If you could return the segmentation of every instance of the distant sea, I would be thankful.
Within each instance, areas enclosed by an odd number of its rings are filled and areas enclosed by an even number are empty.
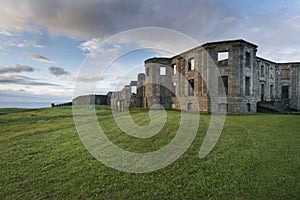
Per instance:
[[[51,107],[51,103],[49,102],[50,103],[44,102],[0,102],[0,108],[40,108]]]

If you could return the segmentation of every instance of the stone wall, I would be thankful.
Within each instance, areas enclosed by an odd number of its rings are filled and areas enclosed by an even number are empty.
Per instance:
[[[177,98],[173,97],[173,108],[185,110],[198,111],[206,113],[217,112],[224,112],[224,108],[229,113],[247,114],[252,113],[256,113],[256,104],[258,100],[258,91],[254,88],[257,84],[257,79],[256,50],[257,46],[241,40],[229,41],[213,43],[208,43],[202,46],[183,53],[172,58],[171,66],[176,65],[176,74],[173,74],[172,80],[176,85],[175,93]],[[223,84],[218,83],[218,79],[222,79],[222,77],[227,77],[228,82],[226,91],[219,89]],[[222,60],[218,60],[219,53],[227,53],[228,57]],[[249,94],[246,95],[246,77],[249,77]],[[190,84],[189,83],[191,79],[193,82],[194,94],[189,93]],[[189,60],[193,60],[194,67],[192,69],[189,65]],[[186,105],[179,105],[179,101],[186,102]],[[250,57],[247,64],[246,61],[246,53]],[[218,68],[218,71],[213,70]],[[199,103],[192,103],[196,101]]]
[[[208,43],[185,52],[170,58],[151,58],[145,61],[145,74],[139,74],[136,81],[132,81],[130,85],[124,87],[120,92],[112,92],[110,95],[110,104],[114,106],[117,111],[124,111],[131,107],[158,108],[164,107],[164,109],[177,109],[189,111],[199,111],[205,113],[212,113],[225,112],[233,114],[252,114],[257,112],[257,103],[261,101],[277,102],[270,105],[286,105],[290,108],[299,110],[300,70],[300,63],[276,63],[256,56],[258,46],[249,42],[242,40],[233,40],[231,41],[225,41]],[[131,94],[130,87],[134,83],[137,87],[137,94]],[[284,86],[288,86],[287,98],[283,98],[282,90]],[[287,78],[282,78],[283,73],[287,73]]]
[[[299,92],[300,92],[299,87],[300,86],[299,75],[300,63],[275,63],[258,57],[257,65],[259,66],[259,89],[260,87],[259,93],[260,101],[282,102],[287,109],[299,110],[300,106],[299,105],[299,101],[300,97]],[[286,88],[286,95],[283,93]],[[274,104],[277,105],[282,105],[280,104]]]
[[[145,75],[144,73],[140,73],[139,75],[138,73],[137,88],[136,103],[136,107],[144,107],[143,102],[144,102],[145,92]]]
[[[80,96],[74,99],[73,98],[72,104],[76,106],[77,105],[107,105],[107,95],[95,95],[94,94],[90,95]]]
[[[167,58],[153,58],[145,61],[145,68],[146,72],[145,83],[145,89],[144,108],[150,108],[154,106],[155,108],[160,109],[160,105],[164,107],[164,109],[171,109],[172,105],[172,95],[173,97],[172,90],[172,76],[171,59]]]

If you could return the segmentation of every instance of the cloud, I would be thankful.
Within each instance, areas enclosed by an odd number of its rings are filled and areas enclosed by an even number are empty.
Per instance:
[[[28,53],[27,56],[34,59],[44,62],[51,63],[55,63],[55,61],[51,60],[48,58],[39,54],[33,53]]]
[[[91,82],[100,81],[105,79],[103,75],[99,76],[101,75],[81,75],[77,77],[76,80],[76,81],[83,82]]]
[[[22,85],[27,86],[25,85],[38,86],[59,86],[58,84],[54,84],[42,81],[37,80],[35,79],[24,76],[16,75],[9,75],[5,76],[0,76],[0,84],[11,84]]]
[[[33,67],[26,65],[20,65],[18,64],[14,67],[8,67],[0,68],[0,74],[9,73],[15,73],[28,72],[32,72],[34,71]]]
[[[79,48],[83,51],[87,53],[87,55],[88,55],[94,58],[100,53],[107,55],[107,57],[110,57],[118,55],[118,54],[122,48],[122,45],[124,45],[128,44],[129,40],[124,41],[112,42],[111,41],[109,42],[105,41],[106,42],[102,43],[103,41],[101,38],[94,38],[90,40],[88,40],[80,44]],[[101,47],[99,46],[101,43]],[[131,42],[133,41],[132,39]]]
[[[263,52],[270,48],[276,52],[281,49],[283,45],[290,50],[292,49],[294,54],[300,43],[299,37],[300,33],[299,18],[300,8],[298,0],[284,1],[286,0],[270,1],[263,1],[258,4],[253,1],[242,1],[236,4],[236,0],[214,0],[210,1],[204,0],[178,1],[169,0],[163,1],[155,0],[151,1],[145,0],[134,0],[130,1],[118,0],[104,0],[102,1],[90,0],[83,1],[79,0],[73,0],[71,5],[68,1],[54,0],[41,0],[37,1],[23,0],[21,1],[15,0],[1,2],[0,13],[0,33],[9,36],[17,33],[30,32],[39,32],[46,30],[53,35],[61,35],[87,41],[80,46],[82,50],[92,53],[100,39],[91,39],[94,38],[106,38],[119,32],[138,27],[163,27],[178,30],[194,38],[200,43],[212,41],[242,38],[256,43],[260,46],[264,46]],[[281,54],[277,53],[272,56],[272,58],[281,57]]]
[[[151,1],[145,0],[134,0],[130,1],[118,0],[103,1],[89,0],[84,1],[80,0],[75,0],[71,3],[59,0],[41,0],[33,2],[29,0],[12,0],[2,2],[0,10],[0,23],[5,30],[24,31],[36,31],[44,28],[54,34],[61,34],[76,38],[86,39],[100,36],[105,37],[127,29],[146,26],[156,26],[180,30],[187,33],[200,32],[206,33],[213,29],[218,23],[224,19],[235,18],[242,15],[242,18],[238,21],[243,21],[246,15],[251,12],[255,15],[262,10],[266,13],[266,17],[268,18],[269,11],[268,7],[272,8],[288,6],[293,3],[277,0],[275,4],[271,1],[265,1],[260,4],[243,1],[237,4],[235,0],[218,0],[210,1],[202,0],[180,1],[167,0],[163,1],[155,0]],[[265,17],[261,16],[262,20]]]
[[[11,36],[17,35],[13,32],[14,31],[9,30],[5,27],[4,26],[0,26],[0,35]]]
[[[210,22],[223,19],[230,13],[236,13],[235,9],[230,7],[229,1],[210,1],[202,0],[180,1],[175,2],[170,0],[163,1],[155,0],[151,1],[145,0],[133,0],[129,1],[117,0],[106,0],[102,1],[90,0],[83,1],[79,0],[74,0],[71,4],[67,2],[59,0],[41,0],[34,2],[27,0],[19,1],[15,0],[11,0],[2,4],[0,11],[0,23],[8,29],[16,31],[26,30],[37,31],[36,29],[40,29],[44,28],[53,34],[66,35],[73,38],[86,39],[97,37],[106,37],[119,32],[133,28],[151,26],[170,28],[187,32],[196,31],[191,26],[204,29],[210,28]]]
[[[94,57],[98,54],[96,53],[99,52],[100,48],[97,47],[101,44],[102,41],[101,38],[93,38],[90,40],[88,40],[80,44],[79,48],[83,51],[87,53],[87,55],[89,55],[93,57]]]
[[[21,48],[33,47],[36,48],[43,48],[43,45],[39,44],[35,41],[25,40],[18,40],[20,41],[14,40],[10,40],[6,41],[4,45],[7,46],[15,46]]]
[[[47,1],[49,0],[42,0],[34,2],[27,0],[20,1],[14,0],[3,2],[1,2],[0,17],[0,24],[7,28],[16,32],[21,31],[36,31],[40,28],[46,28],[53,34],[62,34],[78,38],[84,38],[94,36],[100,31],[107,35],[118,30],[120,25],[119,21],[127,19],[134,19],[140,11],[143,1],[135,0],[126,2],[126,1],[115,0],[109,1],[102,1],[88,0],[86,1],[76,0],[71,3],[59,0]]]
[[[116,76],[111,78],[113,80],[110,84],[110,86],[115,87],[121,88],[125,85],[128,85],[130,83],[130,79],[129,79],[126,77],[119,76]],[[136,79],[131,79],[134,80]]]
[[[93,39],[86,41],[80,44],[80,49],[83,51],[87,51],[89,52],[93,51],[97,49],[101,42],[101,38],[93,38]]]
[[[56,76],[60,76],[67,75],[70,73],[64,70],[64,69],[60,67],[51,66],[48,68],[50,73]]]

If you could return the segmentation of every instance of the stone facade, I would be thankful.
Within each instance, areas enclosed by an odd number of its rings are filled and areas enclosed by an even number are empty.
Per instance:
[[[134,82],[137,88],[137,94],[132,94],[131,89],[132,84],[123,88],[120,92],[111,92],[111,103],[117,111],[124,111],[131,107],[175,109],[190,111],[199,111],[205,113],[212,113],[225,112],[233,114],[253,114],[257,112],[257,108],[258,102],[271,102],[274,108],[279,110],[280,105],[284,105],[284,110],[289,109],[299,110],[299,96],[300,84],[299,75],[300,63],[276,63],[256,56],[258,46],[244,40],[225,41],[208,43],[185,52],[170,58],[151,58],[145,61],[145,74],[138,74],[138,80]]]
[[[72,104],[76,106],[79,105],[107,105],[107,95],[97,95],[93,94],[91,95],[87,95],[76,97],[77,98],[73,99]]]
[[[259,68],[259,83],[260,101],[274,102],[281,103],[284,107],[285,110],[289,109],[296,110],[300,110],[299,106],[300,104],[299,97],[300,93],[300,78],[299,80],[300,72],[300,63],[277,63],[270,61],[257,57],[257,64]]]

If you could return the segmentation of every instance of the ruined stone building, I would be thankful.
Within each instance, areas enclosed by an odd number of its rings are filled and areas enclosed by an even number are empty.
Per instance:
[[[288,110],[299,110],[300,88],[300,63],[278,63],[261,58],[256,56],[258,46],[244,40],[230,40],[232,41],[210,42],[170,58],[151,58],[145,61],[145,73],[138,74],[137,81],[133,81],[124,87],[121,91],[109,93],[109,103],[118,111],[124,111],[131,107],[137,107],[150,108],[154,106],[158,107],[162,106],[166,109],[178,109],[188,111],[199,111],[205,113],[214,113],[219,111],[223,111],[233,114],[251,114],[255,113],[259,110],[266,110],[280,112]],[[131,89],[132,86],[136,86],[137,90],[136,94],[132,94]],[[218,72],[214,71],[214,65]]]
[[[92,95],[87,95],[76,97],[76,98],[72,100],[72,104],[76,106],[77,105],[90,105],[94,104],[103,105],[107,105],[108,103],[107,104],[108,99],[108,95],[98,95],[90,94]]]

